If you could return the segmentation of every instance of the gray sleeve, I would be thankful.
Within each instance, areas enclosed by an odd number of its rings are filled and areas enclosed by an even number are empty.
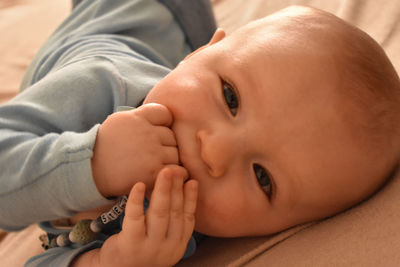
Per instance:
[[[164,20],[163,29],[158,31],[179,39],[166,39],[164,45],[177,48],[175,61],[178,62],[184,46],[184,35],[167,9],[156,1],[85,1],[77,7],[86,15],[102,14],[104,28],[109,28],[113,25],[113,30],[128,28],[132,15],[125,12],[122,7],[134,12],[129,3],[158,3],[154,10],[161,13],[159,17],[155,13],[150,17],[136,18],[138,40],[132,37],[133,32],[128,31],[125,35],[97,32],[93,29],[101,28],[97,23],[85,22],[90,26],[82,26],[66,39],[58,44],[57,31],[39,54],[27,75],[28,87],[8,103],[0,106],[0,202],[0,229],[17,230],[35,222],[71,216],[78,211],[86,210],[109,202],[100,195],[93,181],[90,162],[99,124],[120,105],[135,106],[142,100],[150,89],[169,72],[167,61],[162,54],[167,52],[158,51],[150,42],[156,42],[156,37],[150,38],[153,32],[146,34],[140,32],[141,27],[159,22],[160,17]],[[107,12],[103,10],[105,3],[111,3],[113,16],[107,16]],[[60,31],[69,29],[70,25],[76,25],[68,20],[61,25]],[[99,4],[88,10],[84,9],[84,2],[90,2]],[[151,7],[136,7],[138,11],[151,12]],[[80,19],[83,14],[73,13],[74,19]]]
[[[25,263],[24,267],[37,267],[44,266],[46,267],[51,266],[64,267],[68,267],[73,260],[75,258],[79,255],[93,249],[100,248],[103,242],[99,241],[96,241],[88,244],[84,246],[78,248],[64,247],[60,247],[49,249],[45,252],[31,258]]]

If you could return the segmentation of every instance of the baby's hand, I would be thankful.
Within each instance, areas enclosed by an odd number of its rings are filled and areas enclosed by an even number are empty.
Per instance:
[[[145,195],[145,185],[142,183],[135,184],[130,193],[125,211],[125,215],[121,232],[109,238],[100,250],[97,259],[100,266],[171,266],[177,263],[181,259],[183,255],[194,228],[198,183],[194,180],[184,181],[187,177],[187,173],[185,169],[177,165],[166,167],[159,172],[153,192],[151,196],[150,205],[146,213],[143,212],[143,203]]]
[[[148,187],[152,186],[158,172],[165,166],[169,164],[178,164],[179,161],[176,140],[174,134],[170,128],[173,120],[172,115],[168,109],[164,106],[159,104],[146,104],[134,110],[114,113],[107,118],[99,128],[94,149],[94,154],[92,160],[92,170],[95,183],[100,193],[105,197],[118,196],[128,194],[133,185],[140,181],[144,182]]]

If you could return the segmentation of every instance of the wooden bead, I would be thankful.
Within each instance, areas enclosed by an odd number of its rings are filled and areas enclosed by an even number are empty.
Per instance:
[[[62,247],[70,245],[71,243],[69,239],[69,233],[64,233],[57,236],[56,243],[59,247]]]

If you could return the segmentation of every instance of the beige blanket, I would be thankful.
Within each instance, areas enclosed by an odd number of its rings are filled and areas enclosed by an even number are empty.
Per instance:
[[[397,229],[400,221],[400,172],[382,190],[360,205],[329,219],[296,227],[270,237],[227,239],[209,238],[203,242],[193,257],[178,264],[180,266],[239,266],[243,265],[250,266],[400,266],[400,233]],[[266,15],[291,4],[305,4],[332,12],[366,31],[382,45],[399,73],[400,69],[400,0],[332,0],[328,1],[312,0],[212,0],[218,22],[228,33],[249,21]],[[17,93],[18,87],[24,71],[30,60],[41,44],[62,19],[68,14],[70,7],[70,0],[1,0],[0,5],[0,30],[1,34],[0,49],[0,103],[8,100]],[[20,266],[31,256],[42,251],[38,238],[40,231],[35,225],[16,233],[0,233],[0,266]]]

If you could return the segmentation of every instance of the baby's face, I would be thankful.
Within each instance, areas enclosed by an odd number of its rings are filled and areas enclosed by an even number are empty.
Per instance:
[[[191,178],[199,181],[199,194],[195,230],[209,235],[225,236],[261,235],[276,232],[302,222],[328,216],[357,202],[373,191],[378,183],[369,181],[379,173],[380,168],[367,160],[358,144],[356,133],[349,128],[345,122],[346,117],[340,99],[334,89],[340,80],[335,74],[333,64],[318,51],[307,52],[282,49],[272,40],[268,50],[263,44],[269,35],[254,38],[237,34],[219,41],[188,58],[159,83],[147,96],[145,103],[155,102],[165,105],[172,112],[174,119],[172,128],[176,136],[181,163],[188,171]]]

